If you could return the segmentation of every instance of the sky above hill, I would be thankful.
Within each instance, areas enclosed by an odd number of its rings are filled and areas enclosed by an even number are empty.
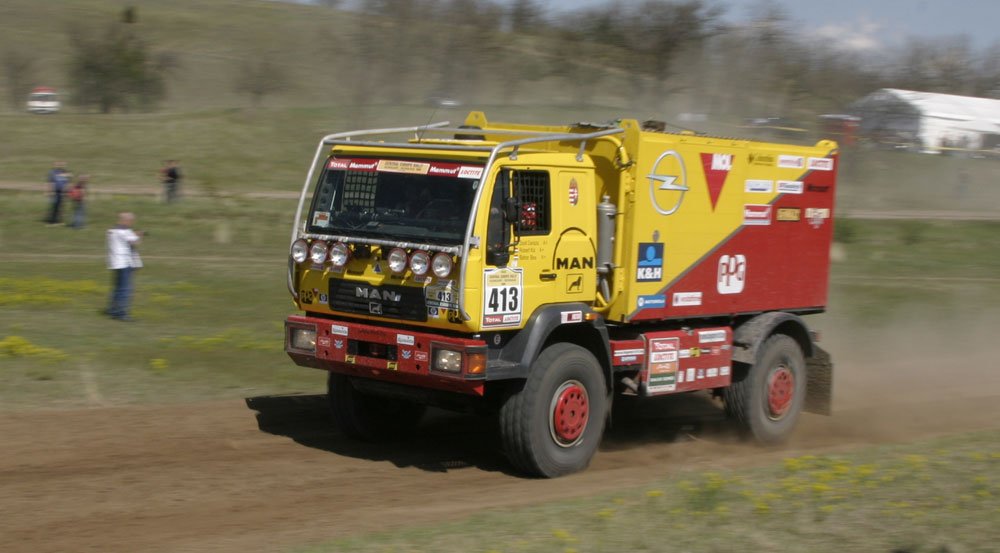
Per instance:
[[[862,51],[890,48],[904,44],[907,37],[945,37],[965,34],[969,36],[974,48],[981,49],[1000,41],[1000,1],[994,0],[769,0],[707,0],[712,4],[726,7],[726,20],[733,22],[743,22],[753,19],[767,4],[773,4],[784,11],[797,29],[807,35],[834,42],[839,46]],[[552,10],[568,11],[577,8],[613,3],[609,0],[546,0],[538,3]],[[627,5],[631,0],[618,0]],[[499,0],[506,4],[512,0]]]

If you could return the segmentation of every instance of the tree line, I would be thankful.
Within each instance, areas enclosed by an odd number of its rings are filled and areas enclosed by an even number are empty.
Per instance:
[[[435,97],[455,97],[467,102],[541,102],[541,90],[570,105],[616,104],[653,112],[668,105],[682,110],[744,116],[838,109],[878,88],[887,87],[1000,98],[1000,41],[978,52],[967,37],[913,37],[899,49],[868,53],[853,52],[796,31],[795,24],[775,5],[763,1],[749,21],[736,25],[726,23],[722,7],[704,0],[666,0],[616,1],[570,12],[547,11],[540,0],[517,0],[505,5],[492,0],[357,0],[349,11],[338,0],[317,1],[344,21],[337,35],[317,42],[339,74],[338,101],[359,105],[376,102],[409,103]],[[169,80],[181,64],[179,56],[150,44],[139,30],[137,10],[127,7],[117,20],[95,28],[67,31],[72,54],[67,69],[74,104],[101,112],[155,110],[169,94]],[[253,51],[233,66],[232,89],[256,105],[287,89],[302,86],[282,64],[282,56]],[[9,49],[1,59],[11,105],[21,105],[32,83],[32,57]]]

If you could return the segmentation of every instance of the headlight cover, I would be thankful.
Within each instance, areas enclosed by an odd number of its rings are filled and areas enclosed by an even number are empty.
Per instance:
[[[460,373],[462,369],[462,352],[439,348],[434,350],[432,368],[437,371],[452,373]]]
[[[346,265],[350,258],[350,248],[343,242],[338,242],[331,247],[329,254],[329,258],[333,266],[340,269]]]
[[[453,261],[450,255],[445,253],[439,253],[434,256],[432,263],[432,270],[435,275],[440,278],[444,278],[450,275],[453,269]]]
[[[408,262],[407,253],[401,248],[393,248],[388,255],[388,264],[391,272],[398,274],[405,272]]]
[[[409,266],[414,275],[419,276],[423,276],[427,274],[430,269],[431,260],[429,254],[423,251],[418,251],[411,254]]]
[[[289,345],[293,349],[315,352],[316,346],[316,332],[315,328],[290,327]]]
[[[318,240],[311,245],[309,252],[309,256],[313,263],[317,264],[321,264],[326,261],[329,248],[328,244],[324,241]]]
[[[291,258],[297,263],[302,263],[307,259],[309,247],[307,242],[302,239],[297,239],[291,246]]]

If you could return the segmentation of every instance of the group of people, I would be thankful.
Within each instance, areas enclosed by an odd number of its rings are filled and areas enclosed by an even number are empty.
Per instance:
[[[105,314],[113,319],[121,321],[131,321],[130,308],[134,287],[134,272],[143,266],[137,247],[145,234],[133,228],[136,218],[132,212],[120,212],[117,218],[117,224],[107,231],[106,241],[107,249],[107,266],[111,273],[112,286]],[[45,222],[51,225],[61,224],[63,205],[67,198],[73,203],[73,216],[68,226],[81,230],[85,224],[85,200],[89,178],[87,174],[81,174],[73,181],[74,175],[68,170],[65,161],[56,161],[48,174],[47,184],[51,200]],[[164,188],[164,201],[171,204],[178,199],[181,176],[178,160],[166,160],[160,172],[160,178]]]
[[[84,228],[85,222],[85,214],[84,201],[86,194],[86,189],[89,182],[89,176],[85,174],[79,175],[73,183],[73,175],[66,167],[65,161],[57,161],[49,172],[47,181],[51,196],[51,200],[49,212],[45,220],[49,225],[56,225],[62,223],[62,208],[66,197],[73,203],[73,212],[71,221],[68,226],[78,229]]]

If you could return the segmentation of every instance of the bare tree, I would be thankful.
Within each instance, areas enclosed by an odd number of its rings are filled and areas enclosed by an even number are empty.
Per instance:
[[[275,61],[272,55],[266,54],[260,54],[244,60],[238,65],[233,84],[235,92],[249,95],[253,109],[259,107],[266,96],[272,95],[287,88],[289,84],[288,76],[281,64]]]

